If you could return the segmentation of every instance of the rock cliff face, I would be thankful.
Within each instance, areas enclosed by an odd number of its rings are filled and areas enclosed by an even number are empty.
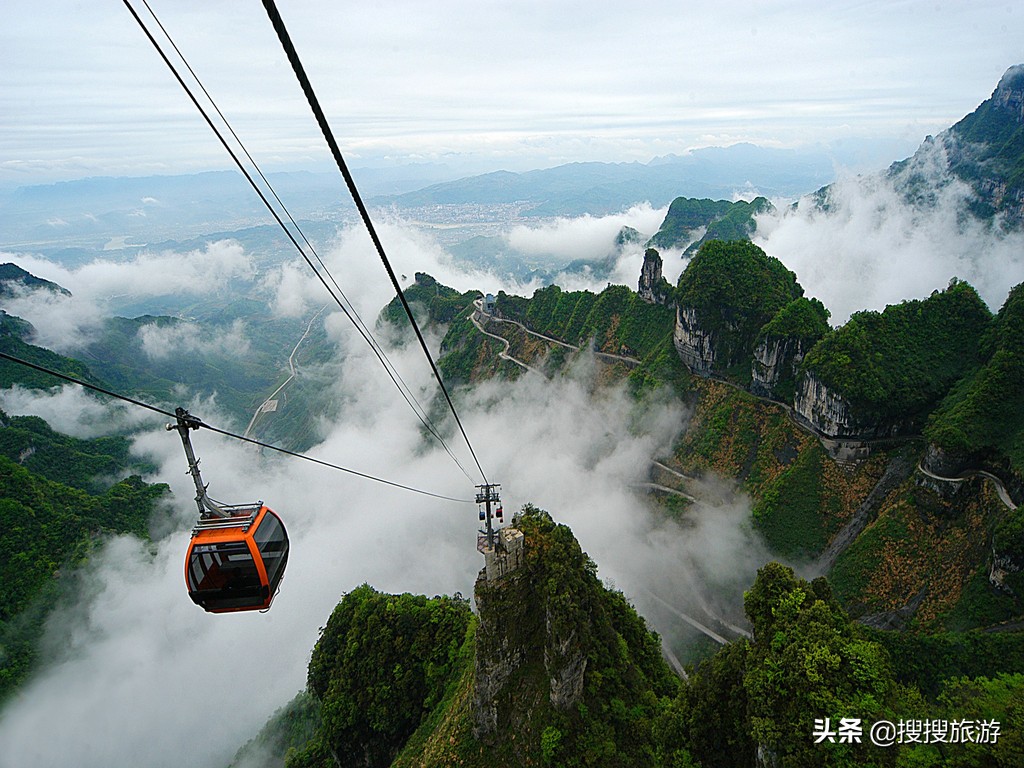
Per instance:
[[[479,615],[472,714],[473,736],[487,744],[500,733],[524,727],[522,720],[539,705],[543,705],[544,691],[550,705],[557,710],[565,711],[572,707],[582,694],[587,662],[584,639],[579,635],[585,628],[578,625],[568,626],[554,604],[535,589],[536,570],[525,566],[508,571],[499,577],[482,570],[475,585],[475,597]]]
[[[925,470],[941,477],[956,477],[969,468],[970,464],[970,457],[945,450],[933,444],[929,444],[921,461],[921,465]]]
[[[676,350],[683,362],[691,372],[706,377],[712,373],[716,360],[715,340],[713,335],[702,328],[699,323],[694,308],[677,307],[673,339]]]
[[[664,281],[662,272],[663,266],[663,261],[657,250],[649,248],[645,251],[645,255],[638,284],[638,296],[649,303],[664,303],[667,297],[662,285]]]
[[[500,580],[488,582],[485,572],[481,572],[475,587],[475,598],[479,617],[472,710],[473,735],[482,741],[508,728],[517,711],[515,695],[519,679],[536,651],[533,644],[540,634],[540,627],[529,619],[534,612],[527,600],[508,599],[512,594],[524,592],[527,588],[522,573],[507,576]]]
[[[1024,571],[1024,564],[1019,559],[1008,553],[1000,553],[993,547],[991,564],[989,574],[989,582],[994,586],[1011,594],[1015,594],[1015,590],[1010,584],[1012,577]]]
[[[806,345],[801,339],[767,336],[754,348],[750,390],[755,394],[767,397],[777,396],[776,389],[782,380],[793,380],[796,376],[798,367],[807,351]]]
[[[886,423],[858,418],[850,404],[843,398],[831,390],[811,373],[805,373],[798,382],[793,405],[795,413],[821,434],[833,438],[844,438],[861,440],[880,439],[898,436],[908,431],[909,425],[900,422]]]
[[[812,374],[807,374],[799,381],[794,403],[794,411],[818,431],[831,437],[854,434],[857,426],[850,406],[843,398],[831,391]]]

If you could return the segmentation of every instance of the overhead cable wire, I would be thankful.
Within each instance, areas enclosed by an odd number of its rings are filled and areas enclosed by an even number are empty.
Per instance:
[[[487,485],[487,478],[453,402],[440,374],[395,273],[386,254],[383,246],[335,138],[274,1],[262,0],[271,21],[338,167],[348,187],[350,193],[407,316],[435,377],[482,477]]]
[[[345,315],[370,347],[400,393],[426,430],[436,439],[467,478],[472,478],[452,451],[408,386],[340,287],[298,224],[292,216],[217,104],[146,0],[142,2],[185,66],[284,212],[339,292],[351,308],[351,312],[334,292],[312,262],[220,131],[128,0],[123,0],[125,5],[204,119],[278,224]]]
[[[415,493],[448,501],[463,503],[474,503],[467,499],[462,499],[435,493],[392,481],[283,448],[210,425],[193,416],[196,423],[212,432],[270,450],[369,480]],[[21,365],[64,381],[176,420],[177,414],[145,402],[28,361],[5,352],[0,351],[0,358]]]

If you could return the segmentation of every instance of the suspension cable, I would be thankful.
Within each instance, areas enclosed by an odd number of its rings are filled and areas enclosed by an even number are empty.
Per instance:
[[[331,297],[370,347],[394,384],[426,430],[436,439],[467,478],[472,478],[452,451],[408,386],[362,319],[295,220],[214,100],[146,0],[143,3],[175,51],[205,95],[290,221],[341,295],[351,307],[351,312],[332,290],[257,184],[210,117],[128,0],[122,0],[156,50],[250,185],[307,264],[324,286]]]
[[[274,0],[263,0],[264,6],[327,143],[394,288],[441,390],[453,415],[478,469],[486,484],[487,478],[432,356],[395,273],[390,263],[367,210],[341,152],[281,17]]]
[[[423,490],[348,468],[225,430],[205,423],[195,417],[191,416],[200,426],[216,433],[263,448],[281,453],[366,479],[419,494],[454,502],[465,503],[474,503],[469,500],[452,497]],[[31,362],[7,353],[0,350],[0,359],[4,359],[59,379],[167,417],[177,421],[177,414],[150,404]]]

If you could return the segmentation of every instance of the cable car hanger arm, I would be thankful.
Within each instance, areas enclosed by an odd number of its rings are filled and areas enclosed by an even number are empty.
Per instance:
[[[201,519],[208,519],[212,517],[224,518],[230,515],[208,497],[207,486],[203,484],[199,467],[199,461],[195,456],[191,443],[189,433],[193,429],[198,429],[203,425],[200,419],[191,415],[188,411],[181,407],[175,409],[176,423],[168,423],[165,427],[167,431],[177,430],[181,438],[189,466],[189,473],[192,477],[197,491],[196,500]]]

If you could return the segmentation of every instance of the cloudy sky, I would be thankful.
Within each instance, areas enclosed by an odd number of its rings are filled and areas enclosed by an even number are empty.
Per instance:
[[[438,161],[466,167],[523,169],[581,160],[627,161],[742,141],[784,147],[865,140],[892,147],[891,159],[907,155],[926,134],[940,131],[986,99],[1007,67],[1024,60],[1024,12],[1016,2],[695,2],[654,2],[417,0],[347,3],[282,0],[279,6],[349,162],[356,166],[387,162]],[[101,174],[177,173],[228,166],[228,160],[121,2],[7,0],[0,42],[0,181],[9,185]],[[151,5],[265,168],[316,167],[328,158],[260,3],[152,0]]]

